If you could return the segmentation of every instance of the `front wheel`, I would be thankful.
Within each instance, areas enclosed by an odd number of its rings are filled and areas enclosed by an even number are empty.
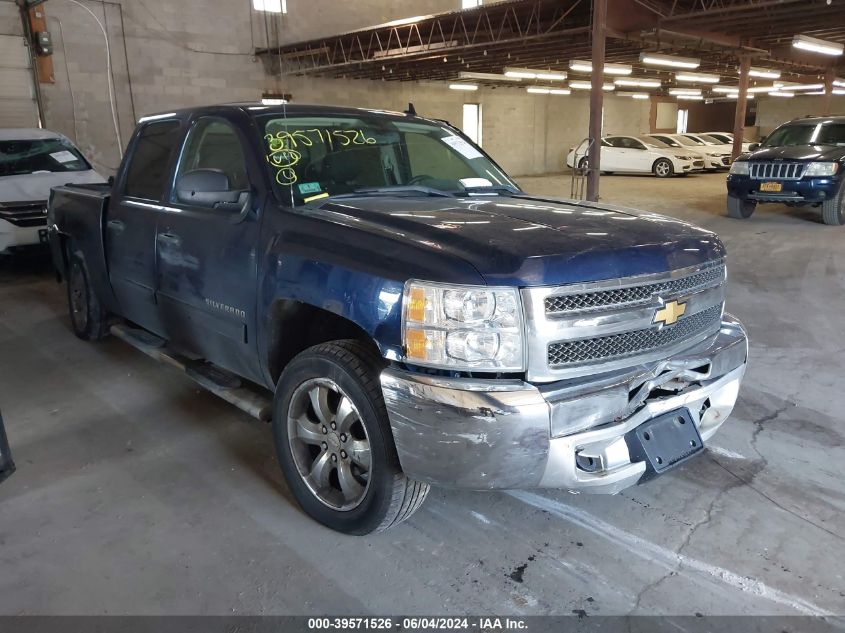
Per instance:
[[[727,213],[729,217],[737,219],[747,219],[753,214],[756,208],[756,202],[748,200],[745,200],[729,195],[727,197]]]
[[[829,225],[840,226],[845,224],[845,189],[839,191],[836,196],[823,202],[822,205],[822,217],[825,224]]]
[[[659,178],[667,178],[673,175],[673,164],[667,159],[659,159],[653,164],[653,168],[652,170],[654,175]]]
[[[382,362],[379,356],[359,342],[348,340],[317,345],[301,353],[286,368],[277,385],[273,420],[274,436],[277,454],[290,489],[305,512],[321,523],[340,532],[361,535],[384,530],[410,517],[421,505],[430,490],[428,484],[411,480],[402,472],[394,444],[379,379]]]

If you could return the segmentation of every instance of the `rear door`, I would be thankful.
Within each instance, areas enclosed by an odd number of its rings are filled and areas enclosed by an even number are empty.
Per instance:
[[[146,124],[137,133],[128,151],[127,161],[110,203],[106,218],[105,247],[111,284],[124,317],[158,334],[162,335],[162,326],[155,300],[156,224],[179,141],[183,134],[182,123],[177,120],[156,120]]]
[[[262,180],[258,175],[260,167],[243,130],[248,129],[249,118],[229,112],[220,116],[201,116],[192,121],[176,170],[173,189],[159,216],[157,232],[157,270],[156,295],[167,338],[181,347],[241,376],[261,380],[255,341],[259,218],[251,209],[258,208]],[[245,204],[203,205],[181,198],[178,191],[178,180],[184,175],[199,170],[213,170],[225,174],[229,192],[241,192]]]

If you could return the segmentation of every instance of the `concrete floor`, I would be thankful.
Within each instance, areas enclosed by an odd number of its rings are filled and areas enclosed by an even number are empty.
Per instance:
[[[82,343],[68,329],[63,288],[55,285],[46,267],[20,261],[0,266],[0,402],[20,471],[0,489],[0,614],[252,614],[395,613],[606,614],[792,614],[845,613],[845,494],[842,372],[845,341],[845,229],[825,227],[813,211],[766,207],[747,222],[725,219],[723,174],[659,181],[649,177],[605,177],[601,181],[606,201],[668,213],[718,231],[729,248],[729,309],[746,323],[752,340],[751,363],[736,411],[703,457],[650,483],[614,497],[573,496],[564,492],[475,493],[434,490],[421,511],[400,528],[370,538],[343,537],[310,521],[292,501],[274,460],[270,430],[115,339],[98,345]],[[569,192],[568,175],[520,179],[527,191],[559,195]]]

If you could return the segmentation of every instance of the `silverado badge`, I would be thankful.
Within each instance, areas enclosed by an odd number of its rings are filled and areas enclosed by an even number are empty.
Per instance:
[[[674,300],[667,303],[655,313],[653,323],[657,324],[670,325],[675,323],[686,311],[686,304]]]

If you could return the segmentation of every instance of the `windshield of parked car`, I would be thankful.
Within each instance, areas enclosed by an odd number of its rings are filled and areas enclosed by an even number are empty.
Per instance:
[[[53,139],[17,140],[0,140],[0,177],[30,174],[42,172],[62,172],[83,171],[91,169],[90,165],[73,145],[65,139],[57,138]]]
[[[720,144],[718,145],[726,144],[727,142],[711,135],[706,134],[702,134],[697,136],[703,140],[703,141],[708,142],[714,144]]]
[[[670,147],[678,148],[683,146],[679,142],[669,137],[659,136],[661,137],[651,137],[663,143]]]
[[[377,189],[379,193],[395,191],[404,195],[459,194],[480,188],[519,190],[518,186],[475,145],[446,125],[431,121],[391,116],[291,116],[284,118],[276,114],[258,118],[263,124],[266,159],[278,191],[283,199],[296,206],[326,197]]]
[[[675,138],[681,145],[688,146],[700,146],[704,145],[704,143],[691,138],[686,136],[679,136]]]
[[[637,137],[640,141],[649,146],[657,148],[666,148],[670,147],[668,144],[655,138],[647,137]]]
[[[721,143],[726,144],[734,142],[732,138],[726,134],[712,134],[707,135],[712,138]]]
[[[845,124],[831,121],[825,121],[815,124],[793,124],[783,126],[777,129],[762,143],[762,147],[774,147],[804,145],[826,145],[845,146]]]

